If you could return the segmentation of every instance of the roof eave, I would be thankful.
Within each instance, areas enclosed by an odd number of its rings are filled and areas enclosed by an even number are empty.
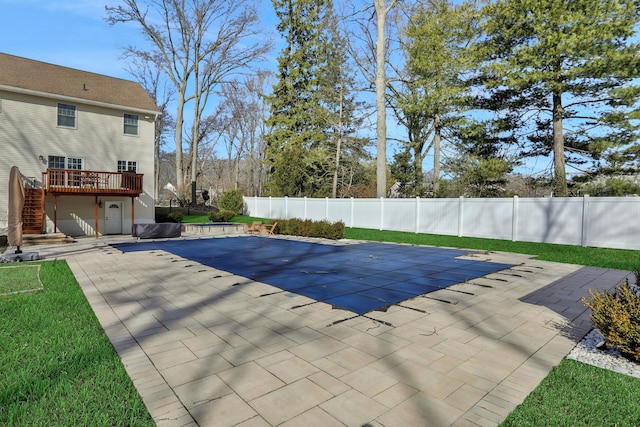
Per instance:
[[[92,100],[88,100],[86,99],[38,91],[0,84],[0,91],[5,91],[34,96],[75,103],[95,106],[113,109],[136,112],[157,116],[161,114],[161,111],[157,110],[152,110],[136,107],[124,105],[120,105]]]

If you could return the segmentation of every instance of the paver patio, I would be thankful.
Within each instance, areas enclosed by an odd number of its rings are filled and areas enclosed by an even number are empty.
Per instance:
[[[612,288],[629,272],[538,261],[524,255],[501,253],[475,253],[474,258],[515,265],[509,269],[393,305],[385,312],[374,311],[361,316],[322,303],[161,251],[121,253],[108,244],[134,240],[129,237],[82,238],[76,244],[34,247],[44,259],[66,259],[156,423],[160,426],[492,426],[499,424],[571,350],[590,328],[588,312],[579,299],[590,289]]]

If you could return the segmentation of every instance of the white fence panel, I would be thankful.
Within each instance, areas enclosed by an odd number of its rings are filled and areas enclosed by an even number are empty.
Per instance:
[[[514,240],[523,241],[553,243],[560,244],[581,245],[582,241],[583,198],[528,198],[519,200],[517,226]]]
[[[287,217],[287,212],[289,209],[289,204],[287,198],[270,198],[270,203],[269,207],[272,217],[279,218],[283,218]]]
[[[316,221],[326,220],[326,213],[327,203],[326,199],[312,198],[306,198],[306,219],[310,219]]]
[[[353,223],[352,227],[362,228],[381,229],[381,216],[383,212],[380,207],[381,205],[381,199],[354,199],[353,208]]]
[[[640,198],[593,198],[587,196],[580,198],[523,198],[497,199],[339,199],[283,198],[245,198],[246,215],[268,218],[294,218],[318,220],[343,221],[347,227],[394,230],[433,234],[467,236],[508,240],[552,243],[640,250]]]
[[[352,218],[351,214],[353,199],[330,199],[328,202],[328,209],[327,220],[331,222],[336,222],[341,221],[348,227],[353,227],[352,222]]]
[[[462,200],[461,225],[461,234],[465,236],[507,240],[511,240],[512,236],[511,226],[513,221],[513,199],[498,198],[476,199],[468,199],[466,198]]]
[[[419,208],[417,232],[421,233],[430,234],[450,235],[457,236],[459,232],[459,220],[460,199],[449,199],[420,199],[419,204]]]
[[[640,204],[636,198],[621,198],[589,198],[588,209],[588,215],[589,221],[586,228],[587,238],[585,244],[590,246],[640,250]]]
[[[417,203],[415,199],[396,199],[392,201],[387,199],[384,200],[383,224],[382,228],[385,230],[412,232],[416,232],[416,219],[417,221],[416,211]]]
[[[303,219],[306,215],[305,204],[306,206],[306,198],[290,198],[286,197],[277,200],[285,203],[286,209],[284,210],[278,215],[271,216],[271,218],[284,218],[282,219],[298,218]]]

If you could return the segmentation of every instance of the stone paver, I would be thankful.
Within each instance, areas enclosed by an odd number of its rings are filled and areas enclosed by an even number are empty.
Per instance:
[[[81,239],[72,245],[34,247],[44,259],[66,259],[156,423],[160,426],[374,426],[496,426],[527,396],[590,328],[588,313],[580,299],[589,289],[612,288],[629,272],[537,261],[523,255],[500,253],[470,254],[471,258],[511,264],[515,267],[407,301],[386,310],[359,316],[288,292],[189,261],[163,251],[122,253],[108,243],[134,240],[126,236]]]

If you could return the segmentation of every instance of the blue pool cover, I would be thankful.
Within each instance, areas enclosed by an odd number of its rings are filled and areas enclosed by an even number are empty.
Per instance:
[[[252,236],[248,237],[237,237],[166,241],[153,241],[117,244],[111,245],[124,252],[162,250],[211,267],[275,286],[283,290],[302,295],[361,315],[374,310],[380,310],[414,297],[512,267],[507,264],[457,258],[470,252],[469,251],[431,247],[376,243],[333,245]]]

